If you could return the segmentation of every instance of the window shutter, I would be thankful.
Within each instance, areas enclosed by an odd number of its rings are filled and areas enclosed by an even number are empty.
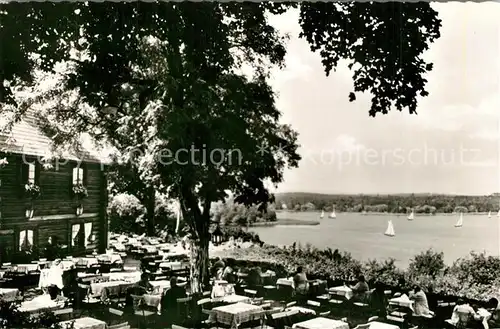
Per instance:
[[[35,184],[39,186],[40,186],[40,178],[41,170],[42,168],[40,163],[38,162],[40,161],[36,161],[35,164]]]
[[[18,188],[19,196],[21,199],[24,195],[24,187],[27,182],[28,178],[28,165],[24,163],[23,158],[21,155],[18,159],[17,164],[18,180]]]
[[[87,164],[83,163],[82,162],[81,167],[83,171],[83,177],[82,182],[83,180],[83,184],[86,188],[88,185],[88,168]]]
[[[75,167],[72,163],[68,168],[70,168],[69,186],[69,189],[70,197],[73,197],[73,189],[75,177],[75,171],[76,165]]]

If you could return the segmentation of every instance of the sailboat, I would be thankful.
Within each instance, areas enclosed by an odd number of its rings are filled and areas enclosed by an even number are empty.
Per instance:
[[[329,217],[334,219],[335,217],[336,219],[336,214],[334,209],[333,208],[332,212]]]
[[[409,220],[413,220],[414,218],[414,212],[413,209],[411,213],[407,218]]]
[[[325,216],[324,211],[325,210],[322,210],[320,217],[320,218],[324,218],[324,214]]]
[[[497,214],[497,218],[498,216],[500,219],[500,209]]]
[[[455,225],[455,227],[457,227],[458,228],[463,226],[463,213],[460,213],[460,216],[458,220]]]
[[[391,219],[390,221],[389,219],[387,228],[386,230],[384,234],[384,235],[392,237],[396,235],[395,234],[394,227]]]
[[[488,218],[491,218],[491,211],[489,211],[488,216]]]

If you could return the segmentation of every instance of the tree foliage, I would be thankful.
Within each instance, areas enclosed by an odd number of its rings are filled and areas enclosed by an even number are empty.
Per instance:
[[[355,91],[370,91],[373,96],[370,114],[387,113],[392,102],[398,110],[405,108],[414,113],[418,95],[426,96],[424,73],[433,68],[421,59],[422,52],[439,34],[440,22],[435,11],[426,3],[415,4],[305,3],[301,4],[251,3],[176,3],[156,2],[118,3],[70,2],[64,3],[10,3],[0,5],[0,34],[2,42],[0,98],[4,111],[12,110],[18,118],[23,110],[37,108],[40,124],[56,144],[80,145],[77,138],[82,131],[90,134],[93,140],[112,146],[117,152],[116,160],[134,176],[138,176],[136,190],[145,189],[148,210],[153,208],[155,189],[180,200],[183,216],[190,228],[195,250],[192,280],[206,280],[208,261],[208,232],[211,203],[225,198],[228,190],[234,193],[236,202],[246,205],[259,205],[262,210],[272,198],[264,182],[280,183],[285,167],[296,167],[300,158],[297,152],[297,134],[290,127],[279,123],[280,113],[274,104],[274,92],[267,81],[271,67],[284,65],[285,40],[268,22],[268,13],[281,14],[291,7],[299,7],[302,34],[314,51],[319,50],[327,73],[343,58],[358,64],[354,69]],[[48,78],[53,78],[53,88],[40,90],[42,82]],[[20,87],[25,87],[23,97],[13,94]],[[252,73],[243,75],[243,68]]]
[[[274,205],[268,205],[265,211],[259,210],[257,206],[247,206],[236,203],[231,199],[213,205],[215,206],[212,209],[212,220],[219,223],[222,225],[226,226],[236,225],[245,227],[257,222],[271,222],[277,220],[276,213]]]
[[[360,212],[364,211],[371,212],[408,213],[413,210],[416,213],[424,213],[429,214],[440,213],[479,212],[498,211],[499,198],[497,195],[481,196],[471,196],[428,194],[418,194],[386,195],[382,194],[376,195],[334,195],[307,193],[285,193],[276,195],[276,203],[279,205],[285,204],[288,209],[303,210],[310,210],[305,205],[312,203],[316,209],[323,209],[330,212],[334,204],[337,211],[356,212]]]

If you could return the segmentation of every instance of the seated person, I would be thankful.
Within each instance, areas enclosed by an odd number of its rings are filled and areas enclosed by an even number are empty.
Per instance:
[[[212,274],[216,279],[217,280],[222,280],[222,276],[224,268],[225,268],[225,263],[218,257],[212,268]]]
[[[429,307],[426,294],[422,290],[419,286],[416,286],[413,292],[411,292],[409,298],[414,301],[414,315],[418,316],[429,317],[433,317],[434,313],[429,309]]]
[[[303,267],[299,266],[297,269],[297,272],[293,278],[295,292],[299,303],[303,304],[307,302],[307,298],[309,291],[309,282]]]
[[[491,298],[488,303],[488,310],[492,315],[490,319],[489,318],[488,323],[490,326],[494,326],[496,327],[500,326],[500,308],[499,301],[495,298]]]
[[[147,273],[143,272],[141,275],[141,279],[140,280],[136,285],[143,288],[148,292],[153,291],[154,288],[149,281],[149,277]]]
[[[357,302],[364,302],[367,294],[369,290],[369,287],[363,275],[358,276],[358,280],[357,284],[353,287],[351,287],[351,288],[353,292],[353,296],[350,301]]]
[[[222,275],[222,280],[224,280],[228,282],[229,283],[236,283],[236,278],[232,267],[228,265],[224,268]]]
[[[371,306],[376,312],[376,314],[379,318],[384,319],[387,315],[388,300],[385,294],[384,287],[379,282],[375,282],[375,289],[373,293],[371,295]]]
[[[445,321],[455,327],[462,328],[469,327],[473,323],[475,318],[477,318],[477,314],[473,308],[464,300],[460,298],[457,302],[455,307],[454,307],[451,319]]]
[[[50,285],[47,289],[47,291],[50,296],[51,300],[54,300],[60,295],[61,289],[60,289],[55,285]]]
[[[178,286],[177,279],[175,276],[170,279],[170,288],[166,291],[162,297],[161,302],[161,306],[162,314],[168,314],[172,315],[176,311],[177,307],[177,299],[183,298],[187,297],[186,290],[182,287]]]

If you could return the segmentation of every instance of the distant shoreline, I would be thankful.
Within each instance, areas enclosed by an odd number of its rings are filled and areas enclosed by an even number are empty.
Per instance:
[[[336,214],[354,214],[365,215],[388,216],[408,216],[409,214],[398,213],[380,212],[368,212],[364,213],[358,212],[336,212]],[[433,214],[421,213],[415,213],[414,215],[415,217],[430,216],[437,216],[435,215],[444,216],[455,216],[460,213],[443,213],[437,212]],[[316,213],[320,214],[320,211],[315,210],[313,211],[305,211],[283,210],[276,210],[277,213]],[[482,216],[487,216],[489,212],[472,212],[470,213],[464,212],[463,215]],[[492,218],[497,216],[497,213],[491,213]],[[324,218],[327,218],[326,214]]]
[[[264,222],[257,222],[250,225],[250,227],[259,227],[280,226],[302,226],[306,225],[309,226],[319,225],[321,221],[311,220],[300,219],[286,218],[278,218],[278,220],[276,221]]]

